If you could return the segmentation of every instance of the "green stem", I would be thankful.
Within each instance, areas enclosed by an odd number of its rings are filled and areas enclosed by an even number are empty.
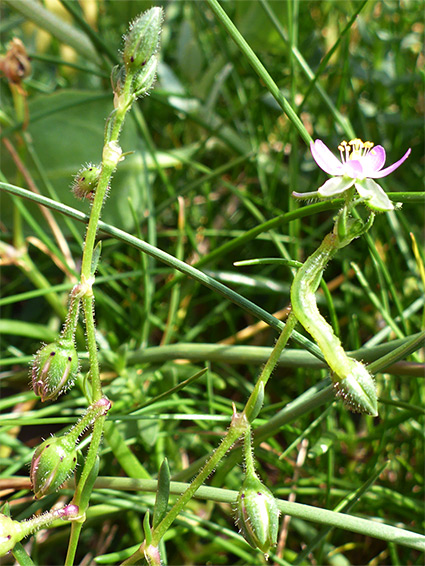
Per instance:
[[[258,407],[259,403],[259,399],[274,369],[278,363],[283,350],[285,347],[297,322],[297,320],[293,313],[291,312],[287,319],[284,327],[275,345],[251,394],[245,406],[244,413],[248,422],[252,422],[257,415],[261,407]]]
[[[93,252],[98,225],[105,196],[114,167],[108,166],[102,163],[102,167],[99,182],[96,188],[95,196],[91,210],[89,223],[87,229],[82,260],[81,277],[81,283],[90,280],[91,276]]]
[[[332,372],[331,376],[337,395],[342,398],[347,407],[354,411],[369,414],[376,417],[378,413],[376,386],[372,377],[362,363],[348,356],[333,329],[321,315],[316,302],[315,293],[320,283],[324,269],[339,249],[346,246],[353,240],[369,229],[373,221],[373,214],[366,223],[351,220],[347,218],[350,205],[346,204],[337,217],[333,232],[326,235],[320,246],[304,263],[298,270],[291,287],[291,302],[294,315],[302,325],[313,337],[320,348]]]
[[[111,178],[120,158],[120,149],[117,143],[121,129],[126,113],[129,109],[133,100],[130,88],[132,80],[132,75],[128,73],[121,98],[118,103],[118,107],[112,118],[114,121],[111,132],[105,141],[102,160],[100,177],[96,189],[87,229],[83,254],[80,281],[83,308],[85,320],[87,345],[89,356],[91,383],[92,387],[91,402],[96,402],[103,396],[100,377],[98,356],[96,340],[96,330],[94,316],[94,298],[92,288],[94,279],[93,258],[97,230],[105,197]],[[83,517],[88,504],[93,485],[87,481],[95,467],[98,452],[102,437],[105,418],[104,416],[97,419],[94,424],[91,443],[81,476],[77,485],[73,501],[79,507]],[[73,566],[79,538],[84,520],[73,523],[69,542],[65,566]]]
[[[71,291],[70,296],[68,311],[65,324],[62,333],[62,337],[67,340],[73,340],[75,334],[78,321],[78,317],[80,302],[80,298],[79,294],[80,286],[76,285]]]
[[[164,518],[152,532],[152,545],[158,545],[163,536],[183,508],[190,500],[198,489],[213,471],[230,448],[244,433],[249,425],[246,420],[242,415],[234,415],[231,425],[226,435],[217,449],[212,455],[198,475],[193,481]]]
[[[76,552],[78,544],[79,538],[83,523],[78,521],[74,521],[71,526],[71,532],[64,566],[73,566]]]
[[[120,98],[122,102],[118,105],[114,122],[112,129],[110,140],[113,141],[118,139],[127,111],[129,110],[133,101],[131,90],[131,86],[133,81],[134,75],[131,70],[127,70],[126,80],[124,84],[122,94],[121,92]]]
[[[203,468],[163,519],[152,532],[152,538],[150,546],[157,547],[164,535],[176,518],[180,512],[193,497],[196,492],[207,478],[214,470],[231,447],[246,431],[250,426],[243,414],[234,413],[229,429],[218,448],[213,453]],[[143,543],[139,549],[130,557],[122,563],[122,566],[127,566],[131,564],[136,564],[143,556]]]
[[[212,472],[230,448],[241,436],[245,435],[245,442],[244,447],[247,467],[251,466],[253,473],[255,473],[253,457],[251,451],[251,427],[249,423],[255,418],[261,408],[265,386],[273,371],[297,321],[296,317],[291,313],[286,322],[284,329],[279,337],[247,403],[242,414],[234,413],[230,428],[217,449],[211,455],[204,467],[163,519],[152,532],[151,547],[157,547],[166,532],[180,512],[202,485],[205,480]],[[136,563],[144,557],[144,542],[140,547],[135,553],[122,563],[122,566],[128,566]]]
[[[101,416],[95,422],[93,428],[92,438],[81,476],[76,487],[72,503],[78,506],[80,514],[83,518],[81,521],[74,521],[72,524],[66,559],[64,566],[73,566],[78,544],[80,533],[84,522],[85,514],[88,504],[94,481],[88,484],[87,480],[96,464],[97,456],[102,437],[104,424],[106,416]]]
[[[90,369],[90,377],[92,388],[91,402],[99,400],[102,396],[102,391],[100,378],[99,365],[95,332],[94,309],[94,299],[93,295],[89,296],[85,295],[83,298],[82,302],[85,319],[87,348],[89,353]]]
[[[256,476],[254,460],[253,454],[252,439],[252,430],[250,426],[245,433],[243,452],[244,450],[245,466],[245,472],[246,476]]]

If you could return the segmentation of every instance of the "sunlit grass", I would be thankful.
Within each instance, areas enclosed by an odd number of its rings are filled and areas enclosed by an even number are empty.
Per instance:
[[[291,517],[286,542],[271,553],[270,562],[304,564],[421,564],[422,554],[412,539],[424,531],[423,352],[415,341],[424,324],[423,181],[423,5],[419,2],[272,2],[258,1],[221,3],[237,33],[214,10],[215,2],[166,3],[159,75],[155,90],[138,104],[123,130],[122,149],[130,152],[114,176],[99,235],[104,244],[95,289],[98,339],[104,390],[113,403],[102,448],[100,469],[76,559],[119,564],[143,542],[143,517],[155,500],[149,480],[156,479],[161,462],[167,457],[174,481],[189,482],[218,444],[229,424],[233,403],[242,410],[287,314],[293,267],[281,263],[235,266],[238,261],[267,258],[304,261],[330,229],[338,203],[296,203],[290,193],[316,190],[328,177],[314,165],[306,142],[320,137],[330,148],[353,136],[383,145],[392,164],[411,146],[410,160],[381,184],[403,207],[378,216],[370,233],[339,253],[324,274],[330,293],[318,293],[318,304],[348,351],[356,351],[360,359],[378,364],[379,420],[348,413],[332,395],[319,351],[299,326],[267,386],[264,407],[254,425],[258,472]],[[22,130],[25,114],[17,112],[7,80],[1,80],[2,160],[2,270],[0,476],[0,496],[9,502],[12,517],[20,520],[69,500],[73,486],[35,502],[28,482],[28,466],[35,446],[50,434],[66,430],[86,408],[83,377],[75,388],[53,404],[41,404],[29,390],[28,363],[41,342],[51,341],[62,325],[67,296],[78,273],[88,202],[75,201],[68,187],[82,163],[99,162],[106,116],[112,108],[109,74],[128,22],[152,3],[142,1],[102,2],[89,13],[89,3],[63,2],[54,33],[28,2],[9,1],[2,5],[3,48],[14,35],[21,38],[31,55],[32,75],[24,82],[29,110],[28,129]],[[263,564],[264,556],[247,545],[234,526],[232,503],[243,479],[242,454],[236,446],[164,537],[166,564]],[[65,526],[22,543],[35,564],[61,564],[70,532]],[[82,327],[76,340],[84,372],[88,368]],[[327,510],[348,513],[347,524],[327,522]],[[76,43],[57,23],[66,18],[76,31]],[[51,207],[54,221],[43,216],[37,200]],[[182,487],[172,484],[172,501]],[[42,196],[26,194],[36,187]]]

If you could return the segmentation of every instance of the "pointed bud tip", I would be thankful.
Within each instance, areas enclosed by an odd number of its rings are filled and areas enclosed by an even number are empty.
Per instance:
[[[129,32],[125,38],[125,42],[123,56],[125,67],[128,72],[136,72],[146,65],[149,60],[157,51],[159,44],[159,40],[163,18],[163,9],[160,7],[153,7],[136,18],[131,25]]]

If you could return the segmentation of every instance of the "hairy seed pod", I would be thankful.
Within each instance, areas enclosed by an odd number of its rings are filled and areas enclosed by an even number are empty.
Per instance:
[[[68,479],[73,472],[77,463],[77,453],[74,438],[65,435],[61,437],[53,437],[49,438],[36,448],[31,462],[30,475],[31,483],[35,498],[37,499],[54,492]]]
[[[236,521],[241,533],[247,542],[254,548],[260,549],[263,553],[267,554],[271,547],[277,543],[279,511],[277,507],[276,501],[270,490],[266,488],[255,474],[250,474],[246,476],[237,498],[236,517]]]
[[[141,69],[156,52],[159,45],[159,39],[163,17],[163,10],[159,7],[155,7],[148,10],[135,19],[131,25],[130,30],[125,39],[123,58],[127,71],[135,72]]]
[[[92,164],[88,164],[81,168],[74,178],[72,186],[72,191],[77,198],[81,199],[85,198],[92,199],[99,180],[101,169],[100,167]]]
[[[42,402],[49,400],[53,400],[72,386],[78,373],[78,357],[76,349],[72,339],[68,339],[62,338],[39,349],[34,358],[32,366],[32,386],[35,394],[40,396]]]

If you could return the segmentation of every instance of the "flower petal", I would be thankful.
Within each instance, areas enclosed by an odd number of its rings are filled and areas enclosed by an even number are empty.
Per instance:
[[[362,159],[362,165],[365,177],[372,177],[373,173],[377,172],[384,166],[386,158],[386,154],[385,149],[379,145],[372,148]]]
[[[310,149],[313,157],[318,166],[327,173],[331,175],[339,175],[343,174],[343,165],[333,154],[321,140],[318,139],[310,143]]]
[[[394,206],[384,191],[376,182],[371,179],[364,179],[355,183],[356,189],[360,196],[366,199],[365,204],[375,211],[384,211],[393,210]]]
[[[373,174],[369,175],[368,176],[372,178],[381,178],[386,176],[393,172],[396,169],[407,159],[411,152],[411,151],[410,147],[408,150],[402,158],[390,166],[382,170],[378,171]]]
[[[318,190],[319,195],[323,197],[328,197],[336,195],[341,193],[350,188],[354,183],[354,179],[343,177],[333,177],[324,183]]]
[[[365,175],[362,164],[362,161],[358,160],[348,160],[344,165],[344,175],[353,179],[360,178],[360,179],[365,178]]]

